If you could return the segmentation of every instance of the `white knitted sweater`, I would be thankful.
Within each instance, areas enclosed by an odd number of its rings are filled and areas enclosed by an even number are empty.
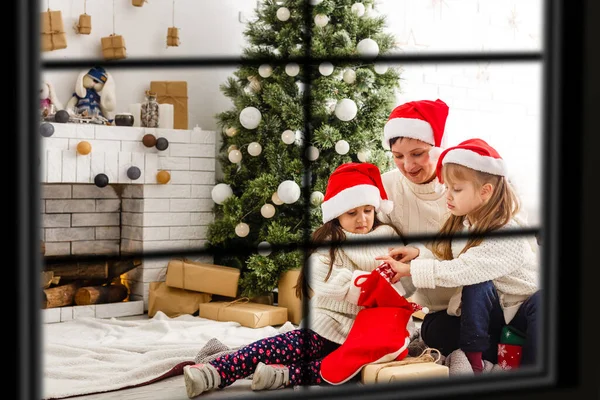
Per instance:
[[[466,244],[466,240],[453,240],[451,247],[454,259],[450,260],[439,260],[434,257],[433,253],[422,245],[417,245],[420,251],[419,256],[411,262],[410,270],[414,286],[418,288],[433,288],[438,287],[455,288],[490,281],[494,283],[500,297],[500,303],[504,310],[506,322],[510,321],[523,301],[538,290],[538,246],[532,238],[516,237],[490,238],[484,239],[480,245],[469,248],[465,253],[458,255]],[[449,303],[448,313],[452,315],[460,315],[460,300],[461,292],[459,288]],[[521,225],[514,219],[498,230],[505,230],[518,229]],[[464,232],[468,232],[469,226],[467,221],[464,228]]]
[[[373,243],[339,248],[333,266],[332,271],[327,281],[324,280],[329,270],[329,248],[320,248],[309,257],[308,264],[310,271],[308,284],[315,293],[310,300],[309,315],[309,327],[321,336],[336,343],[342,344],[346,339],[357,314],[361,308],[347,299],[354,272],[359,271],[370,272],[380,265],[381,261],[375,260],[376,256],[385,255],[393,245]],[[355,234],[345,231],[347,241],[357,240],[386,239],[398,236],[392,227],[383,224],[368,234]],[[403,242],[399,241],[397,246],[401,246]]]
[[[429,234],[436,235],[450,214],[446,207],[445,188],[436,177],[432,182],[425,184],[416,184],[409,181],[397,168],[382,174],[382,179],[388,198],[394,202],[394,209],[390,214],[378,213],[378,217],[382,222],[391,224],[397,228],[403,236]],[[403,281],[404,286],[408,291],[407,296],[420,305],[428,307],[431,312],[447,309],[450,300],[457,290],[453,288],[437,287],[432,289],[426,288],[420,288],[416,289]]]

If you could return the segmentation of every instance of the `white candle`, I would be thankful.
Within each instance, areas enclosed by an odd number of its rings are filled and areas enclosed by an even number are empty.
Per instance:
[[[129,113],[131,113],[134,117],[134,121],[133,126],[136,127],[140,127],[141,125],[141,103],[137,103],[133,104],[129,104]]]
[[[174,125],[174,106],[171,104],[159,104],[159,123],[158,127],[165,129],[173,129]]]

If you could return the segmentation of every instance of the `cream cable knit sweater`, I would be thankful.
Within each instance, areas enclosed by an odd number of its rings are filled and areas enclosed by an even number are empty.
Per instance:
[[[379,213],[378,217],[383,222],[391,224],[401,231],[402,236],[426,234],[436,235],[450,214],[446,207],[445,188],[436,178],[432,182],[425,184],[415,184],[409,181],[397,168],[382,174],[383,184],[389,199],[393,201],[394,205],[393,211],[389,214]],[[433,289],[423,288],[416,289],[408,282],[402,281],[407,291],[406,297],[411,297],[413,301],[429,308],[430,312],[438,311],[447,309],[450,300],[456,292],[456,288],[437,287]]]
[[[510,321],[523,301],[538,290],[538,267],[537,246],[534,241],[524,237],[508,237],[504,238],[485,238],[480,245],[472,247],[462,254],[458,255],[466,244],[466,240],[452,240],[453,260],[438,260],[434,257],[433,253],[421,245],[416,246],[420,251],[419,256],[411,262],[410,270],[413,283],[417,288],[454,287],[471,285],[491,280],[497,289],[504,312],[506,323]],[[457,292],[447,312],[452,315],[460,315],[460,291]],[[520,228],[518,221],[513,220],[499,230],[508,230]],[[463,230],[468,231],[468,223]]]
[[[309,280],[309,286],[315,292],[310,301],[309,327],[324,338],[340,344],[344,342],[358,313],[362,308],[351,302],[346,298],[355,271],[361,271],[370,272],[380,265],[381,261],[375,260],[376,256],[387,254],[391,245],[374,243],[356,246],[339,248],[336,257],[329,279],[325,281],[329,268],[329,248],[320,248],[309,257],[308,264],[310,269]],[[368,234],[355,234],[345,231],[347,241],[390,238],[398,236],[392,227],[383,224]],[[400,240],[398,246],[403,245]]]

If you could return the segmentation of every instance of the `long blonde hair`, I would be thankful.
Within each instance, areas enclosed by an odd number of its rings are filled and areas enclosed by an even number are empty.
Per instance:
[[[469,238],[466,245],[462,250],[460,255],[472,247],[477,246],[482,242],[481,234],[498,229],[505,225],[518,213],[520,208],[519,199],[508,181],[504,176],[494,175],[474,170],[459,164],[448,163],[443,166],[442,173],[444,182],[469,181],[473,183],[478,190],[489,182],[493,187],[493,191],[489,200],[470,214],[476,220],[471,233],[478,236]],[[451,215],[440,229],[437,238],[433,241],[432,250],[435,256],[444,260],[453,259],[450,237],[463,229],[463,216],[457,216]]]

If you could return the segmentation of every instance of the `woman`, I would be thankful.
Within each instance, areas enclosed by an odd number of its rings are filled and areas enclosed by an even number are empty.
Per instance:
[[[436,167],[444,137],[444,131],[449,109],[445,102],[438,99],[434,101],[427,100],[413,101],[400,105],[393,110],[384,128],[383,146],[391,151],[397,169],[382,174],[382,181],[389,198],[394,204],[393,210],[388,213],[380,211],[378,217],[382,222],[391,224],[397,228],[406,242],[410,242],[410,236],[436,235],[450,215],[446,206],[445,186],[436,178]],[[405,281],[404,285],[408,291],[407,297],[411,296],[413,301],[429,308],[430,313],[426,315],[421,328],[421,337],[428,346],[436,348],[446,356],[454,347],[455,340],[444,341],[445,320],[450,316],[448,312],[450,299],[460,288],[439,287],[432,289],[408,287]],[[396,255],[393,249],[389,255]]]

